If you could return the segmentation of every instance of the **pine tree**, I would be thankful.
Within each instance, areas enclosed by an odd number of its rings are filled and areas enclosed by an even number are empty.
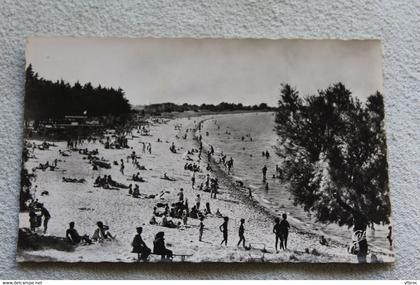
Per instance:
[[[357,98],[353,98],[350,91],[342,84],[338,83],[324,90],[320,90],[317,94],[302,99],[296,90],[287,85],[283,85],[279,106],[276,116],[277,130],[281,140],[279,148],[280,153],[285,159],[283,167],[283,172],[290,181],[292,193],[296,204],[302,205],[305,210],[315,213],[317,219],[322,222],[333,222],[342,225],[353,226],[353,230],[365,231],[368,224],[375,223],[389,223],[390,209],[385,135],[383,126],[384,110],[382,95],[378,92],[367,99],[367,103],[363,105]],[[361,251],[367,251],[367,245],[359,244]]]

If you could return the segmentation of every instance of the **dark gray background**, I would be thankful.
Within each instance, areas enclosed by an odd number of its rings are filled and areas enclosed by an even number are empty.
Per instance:
[[[0,279],[80,279],[99,278],[103,279],[170,278],[211,278],[215,279],[240,278],[288,278],[311,279],[315,278],[408,279],[420,278],[420,208],[419,125],[420,54],[419,50],[420,30],[420,4],[419,0],[395,1],[332,1],[328,0],[310,1],[277,1],[271,0],[237,1],[195,0],[186,1],[168,0],[134,1],[124,0],[118,1],[98,0],[94,1],[20,0],[1,0],[0,5],[0,236]],[[396,261],[394,265],[372,265],[368,266],[323,264],[291,264],[281,265],[259,264],[48,264],[20,265],[15,262],[15,254],[18,224],[18,206],[20,155],[22,143],[22,123],[24,90],[25,38],[31,35],[47,35],[157,37],[310,38],[379,38],[383,40],[384,63],[384,93],[386,101],[386,115],[395,238]]]

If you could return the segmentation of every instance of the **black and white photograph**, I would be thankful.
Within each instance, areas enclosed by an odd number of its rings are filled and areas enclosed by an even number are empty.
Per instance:
[[[24,114],[18,245],[17,262],[121,262],[125,263],[162,262],[376,263],[394,262],[393,236],[385,129],[381,40],[234,39],[49,37],[28,37],[26,50]]]

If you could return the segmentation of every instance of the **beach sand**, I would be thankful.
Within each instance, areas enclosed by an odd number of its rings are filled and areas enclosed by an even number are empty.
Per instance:
[[[99,149],[99,157],[103,157],[111,162],[124,158],[125,168],[125,175],[121,175],[119,166],[112,165],[112,169],[101,169],[94,171],[84,156],[72,151],[69,157],[59,156],[58,149],[66,150],[66,142],[54,142],[58,147],[52,147],[48,150],[35,150],[36,159],[30,159],[26,164],[27,170],[58,157],[58,171],[37,170],[34,185],[39,186],[35,197],[45,204],[51,215],[47,235],[64,237],[69,221],[74,221],[79,234],[93,234],[96,222],[101,221],[110,227],[110,232],[116,236],[116,240],[85,246],[78,246],[72,253],[49,249],[37,251],[18,250],[17,261],[36,261],[55,260],[67,262],[136,262],[136,254],[131,253],[131,243],[136,233],[136,227],[143,226],[142,236],[147,245],[152,249],[154,236],[158,231],[164,231],[166,244],[175,254],[190,255],[184,261],[191,262],[242,262],[251,261],[262,262],[357,262],[357,257],[348,253],[345,245],[335,243],[329,246],[319,245],[318,236],[292,228],[289,234],[288,250],[276,253],[274,249],[273,217],[261,207],[250,201],[244,194],[221,169],[215,171],[219,178],[220,190],[217,199],[210,199],[210,193],[191,188],[191,172],[184,169],[184,154],[187,150],[198,147],[190,131],[186,140],[174,138],[184,134],[186,128],[192,128],[195,121],[208,119],[213,116],[203,116],[190,118],[176,118],[165,123],[151,125],[150,136],[137,135],[127,141],[131,149],[105,149],[101,143],[85,143],[82,148]],[[198,230],[199,220],[189,218],[187,226],[174,229],[149,224],[156,202],[171,203],[178,201],[177,194],[180,188],[184,188],[184,194],[191,208],[195,203],[195,198],[198,193],[201,197],[201,208],[209,201],[213,214],[218,208],[223,215],[230,217],[228,247],[220,245],[222,233],[218,230],[224,219],[215,216],[204,219],[205,229],[202,242],[198,241]],[[158,196],[154,199],[136,199],[128,195],[128,189],[108,190],[93,187],[93,182],[97,175],[111,175],[114,180],[127,185],[135,182],[127,180],[138,171],[144,179],[146,183],[138,183],[141,194],[154,194]],[[252,249],[247,251],[241,247],[237,247],[239,220],[245,218],[245,236]],[[148,169],[140,172],[126,158],[133,150],[142,157],[138,162]],[[29,217],[27,211],[19,214],[20,228],[29,228]],[[63,177],[84,178],[88,182],[81,184],[61,182]],[[204,180],[206,163],[201,162],[201,171],[196,177],[197,184]],[[152,154],[142,153],[142,142],[152,143]],[[388,261],[394,258],[385,254],[377,256],[380,261]],[[173,182],[161,179],[164,172],[175,178]],[[179,151],[175,153],[170,152],[169,147],[173,141]],[[150,261],[161,261],[159,256],[151,256]],[[49,196],[40,196],[41,191],[49,191]],[[183,125],[180,130],[175,129],[175,125]],[[175,257],[173,261],[180,261],[180,257]],[[191,156],[196,162],[197,154]],[[163,142],[156,142],[159,137]],[[262,253],[263,247],[268,252]],[[213,168],[218,167],[213,163]],[[172,219],[177,222],[182,220]]]

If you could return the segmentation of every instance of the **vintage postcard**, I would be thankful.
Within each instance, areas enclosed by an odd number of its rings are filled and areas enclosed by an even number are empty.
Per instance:
[[[381,42],[374,40],[165,39],[32,37],[27,40],[23,155],[22,159],[18,247],[17,261],[100,262],[311,262],[379,263],[394,261],[385,130]]]

